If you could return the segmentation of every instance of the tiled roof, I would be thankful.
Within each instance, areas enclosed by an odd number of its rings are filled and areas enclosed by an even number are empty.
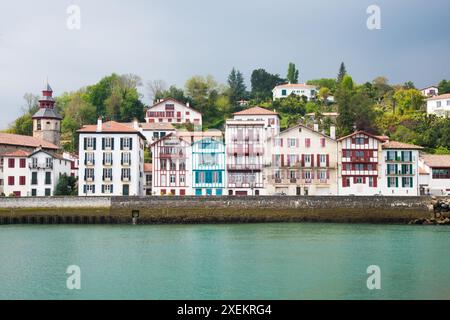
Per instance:
[[[243,110],[239,112],[234,113],[234,115],[277,115],[279,114],[275,112],[262,107],[256,106],[251,108]]]
[[[123,123],[119,123],[115,121],[108,121],[102,123],[102,129],[101,133],[139,133],[139,131]],[[97,133],[97,125],[84,125],[81,129],[77,130],[77,132],[82,133]]]
[[[31,153],[24,150],[19,149],[12,152],[3,154],[1,155],[4,157],[28,157]]]
[[[152,170],[152,163],[144,163],[144,172],[151,172]]]
[[[435,155],[425,154],[421,156],[421,158],[425,163],[428,166],[433,168],[438,167],[442,167],[449,168],[450,166],[450,155]]]
[[[183,106],[191,110],[200,114],[201,114],[199,111],[194,109],[193,107],[189,106],[188,106],[184,103],[177,100],[173,98],[166,98],[168,99],[163,99],[163,100],[156,103],[152,106],[147,107],[147,111],[152,109],[161,104],[166,103],[171,101],[178,104]]]
[[[41,147],[47,149],[52,149],[56,150],[59,149],[57,146],[49,142],[45,141],[41,139],[30,136],[12,134],[4,133],[0,133],[0,144],[8,145],[21,146],[35,148]]]
[[[168,123],[141,123],[140,126],[143,130],[175,130],[174,126],[172,124]]]
[[[61,120],[62,118],[62,116],[57,113],[54,109],[48,108],[40,108],[32,117],[33,119],[38,118],[58,119]]]
[[[440,100],[446,99],[450,99],[450,93],[446,93],[448,94],[444,94],[432,97],[428,99],[426,99],[427,101]]]
[[[414,149],[419,150],[423,149],[423,147],[411,144],[404,143],[396,141],[389,141],[385,143],[382,146],[383,149]]]
[[[289,84],[289,83],[287,84],[279,85],[274,88],[298,88],[309,89],[313,89],[317,88],[317,87],[313,85],[301,84]]]
[[[384,136],[378,136],[361,130],[348,135],[338,139],[338,141],[341,141],[348,138],[358,134],[361,134],[366,135],[373,138],[378,140],[382,142],[386,142],[388,139],[388,137]]]

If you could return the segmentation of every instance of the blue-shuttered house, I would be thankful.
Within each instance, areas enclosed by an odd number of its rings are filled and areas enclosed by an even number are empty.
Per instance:
[[[196,196],[220,196],[224,194],[225,182],[225,146],[223,142],[212,138],[204,138],[204,139],[197,141],[192,144],[192,158],[193,163],[192,167],[193,177],[193,191]]]

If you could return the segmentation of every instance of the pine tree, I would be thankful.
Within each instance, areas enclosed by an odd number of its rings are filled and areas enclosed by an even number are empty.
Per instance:
[[[341,83],[347,73],[346,68],[344,62],[342,62],[340,66],[339,72],[337,78],[337,82],[338,84]]]
[[[232,104],[236,103],[236,102],[245,98],[246,94],[246,87],[244,81],[243,74],[239,71],[234,68],[233,68],[228,78],[228,83],[230,87],[230,100]]]
[[[289,63],[288,67],[287,78],[288,82],[292,84],[296,84],[298,83],[299,75],[299,71],[296,67],[294,63]]]

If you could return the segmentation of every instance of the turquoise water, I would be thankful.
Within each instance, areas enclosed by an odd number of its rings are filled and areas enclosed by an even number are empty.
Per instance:
[[[248,225],[106,226],[0,226],[0,299],[379,299],[450,299],[450,227],[436,227],[380,225],[309,224],[252,224]],[[69,265],[78,265],[81,269],[81,290],[69,290],[66,286],[66,270]],[[368,290],[366,284],[368,276],[366,270],[369,265],[378,265],[381,269],[381,290]]]

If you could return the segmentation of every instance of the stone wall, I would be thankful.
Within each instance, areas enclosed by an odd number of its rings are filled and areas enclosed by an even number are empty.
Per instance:
[[[296,197],[274,196],[270,197],[132,197],[64,197],[38,198],[0,198],[0,223],[28,223],[32,221],[63,223],[77,223],[83,221],[87,223],[131,223],[133,213],[138,216],[137,223],[235,223],[258,222],[345,222],[388,223],[406,223],[414,219],[429,218],[433,213],[430,207],[431,199],[427,197],[336,197],[329,196],[317,197]]]

